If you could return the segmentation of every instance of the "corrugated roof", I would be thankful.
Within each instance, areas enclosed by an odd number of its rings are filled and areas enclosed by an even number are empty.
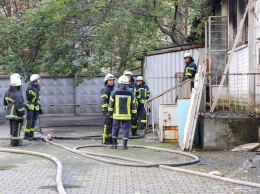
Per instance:
[[[164,48],[146,52],[145,53],[144,55],[147,56],[162,54],[167,53],[180,51],[193,49],[198,48],[204,48],[205,46],[201,44],[188,44],[184,45],[181,45],[173,47]]]

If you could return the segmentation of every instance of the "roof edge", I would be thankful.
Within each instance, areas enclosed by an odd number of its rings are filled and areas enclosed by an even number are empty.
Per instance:
[[[170,48],[165,48],[158,50],[156,50],[145,52],[144,56],[150,56],[154,55],[163,54],[167,53],[180,51],[192,49],[198,48],[202,48],[206,47],[202,44],[193,44],[191,45],[183,45],[177,46]]]

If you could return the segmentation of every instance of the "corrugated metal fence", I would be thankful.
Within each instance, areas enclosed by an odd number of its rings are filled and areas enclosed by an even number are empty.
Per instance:
[[[144,58],[143,68],[143,72],[144,78],[151,92],[151,98],[155,97],[155,96],[180,83],[183,72],[185,66],[184,62],[183,57],[186,52],[190,53],[193,57],[197,66],[205,59],[204,55],[205,49],[200,45],[189,45],[191,46],[186,46],[169,49],[163,49],[158,51],[148,52]],[[167,93],[151,102],[150,103],[151,107],[152,105],[153,114],[152,116],[155,123],[158,124],[159,115],[159,108],[158,110],[160,104],[172,104],[176,103],[175,100],[177,96],[177,90],[173,90]]]

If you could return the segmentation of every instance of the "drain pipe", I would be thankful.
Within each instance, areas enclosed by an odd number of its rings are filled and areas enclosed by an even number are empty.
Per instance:
[[[66,194],[66,192],[63,186],[62,179],[62,164],[59,159],[58,159],[55,157],[54,156],[42,153],[29,151],[23,150],[19,150],[3,148],[0,148],[0,152],[16,153],[21,154],[26,154],[40,157],[48,159],[54,162],[57,166],[56,182],[57,188],[59,194]]]

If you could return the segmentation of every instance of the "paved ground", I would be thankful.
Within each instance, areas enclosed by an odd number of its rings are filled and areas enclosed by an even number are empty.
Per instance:
[[[0,125],[0,147],[40,152],[56,156],[63,163],[63,176],[62,180],[67,193],[141,193],[260,193],[260,189],[252,187],[238,185],[216,180],[183,173],[156,168],[130,167],[114,165],[93,160],[80,155],[75,154],[61,148],[42,141],[23,141],[23,146],[19,147],[10,147],[9,130],[8,123]],[[46,159],[28,155],[7,153],[0,152],[0,194],[11,193],[57,193],[55,181],[56,171],[56,165],[52,162]],[[214,170],[220,171],[227,177],[251,182],[260,183],[260,174],[259,155],[254,152],[217,152],[193,151],[192,154],[199,156],[200,162],[196,164],[180,167],[207,173]],[[98,117],[41,117],[41,127],[43,132],[52,132],[58,137],[70,136],[74,137],[92,135],[100,135],[102,132],[102,119]],[[102,153],[133,158],[140,159],[152,162],[173,162],[189,160],[176,154],[172,154],[138,148],[130,148],[126,150],[119,149],[113,150],[108,147],[90,147],[80,149],[96,153]],[[156,138],[150,133],[143,139],[133,139],[129,140],[129,144],[138,145],[143,145],[173,149],[178,151],[178,145],[171,143],[159,143]],[[61,140],[55,139],[54,142],[67,146],[71,148],[81,145],[96,144],[100,144],[101,140],[99,137],[86,140]],[[36,132],[36,136],[41,134]]]

